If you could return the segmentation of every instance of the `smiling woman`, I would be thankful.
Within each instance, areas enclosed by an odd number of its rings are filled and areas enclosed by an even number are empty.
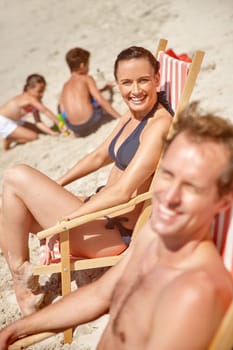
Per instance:
[[[27,246],[29,232],[35,232],[53,225],[61,218],[70,219],[126,202],[133,196],[144,192],[148,190],[162,150],[164,140],[172,120],[172,111],[163,107],[164,102],[156,91],[159,85],[159,65],[152,53],[141,47],[133,46],[121,52],[117,58],[115,66],[115,72],[116,80],[123,98],[129,109],[121,118],[118,124],[106,140],[93,151],[82,159],[62,177],[55,182],[37,170],[23,164],[15,166],[7,171],[3,181],[3,201],[1,217],[4,227],[0,232],[0,245],[13,276],[17,300],[24,314],[28,314],[36,310],[38,300],[38,296],[33,294],[28,285],[30,266]],[[119,254],[127,248],[124,238],[125,232],[129,233],[134,226],[142,207],[137,206],[134,210],[128,213],[123,218],[118,216],[114,220],[114,225],[109,225],[109,218],[95,221],[73,229],[70,236],[71,254],[80,257],[99,257]],[[86,202],[62,187],[83,177],[110,163],[113,163],[106,185]],[[46,242],[44,263],[49,264],[53,258],[53,248],[56,237],[49,237]]]
[[[157,101],[156,94],[160,82],[159,63],[150,52],[140,47],[134,46],[122,51],[118,56],[114,68],[114,74],[116,79],[122,96],[129,108],[136,118],[144,118],[146,114],[150,112]],[[173,113],[169,105],[164,101],[171,115]]]

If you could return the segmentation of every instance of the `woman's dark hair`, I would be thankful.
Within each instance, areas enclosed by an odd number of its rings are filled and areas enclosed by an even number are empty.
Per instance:
[[[153,54],[148,50],[142,47],[136,46],[132,46],[130,47],[125,49],[119,53],[116,59],[114,66],[114,74],[116,81],[117,79],[117,74],[118,66],[120,61],[133,59],[138,58],[143,58],[147,60],[151,65],[154,69],[155,73],[159,72],[160,65]]]

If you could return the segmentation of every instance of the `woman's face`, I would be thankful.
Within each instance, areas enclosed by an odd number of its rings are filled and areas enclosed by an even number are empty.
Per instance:
[[[136,117],[143,117],[150,111],[154,104],[156,100],[156,94],[157,88],[159,84],[159,73],[155,73],[154,69],[148,60],[144,58],[136,58],[128,60],[123,60],[119,62],[117,72],[117,81],[121,95],[131,111]]]

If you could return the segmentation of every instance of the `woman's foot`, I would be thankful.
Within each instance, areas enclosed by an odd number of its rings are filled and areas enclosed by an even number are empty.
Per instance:
[[[39,307],[43,300],[44,295],[41,291],[40,286],[38,280],[38,276],[34,276],[32,272],[32,264],[26,261],[18,268],[16,272],[13,273],[13,279],[16,296],[16,298],[23,315],[28,315],[36,311]]]

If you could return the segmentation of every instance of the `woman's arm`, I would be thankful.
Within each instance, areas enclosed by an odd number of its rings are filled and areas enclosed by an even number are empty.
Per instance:
[[[94,151],[87,155],[79,161],[69,170],[62,176],[56,181],[56,182],[62,186],[65,186],[76,180],[77,180],[97,170],[106,165],[111,163],[111,159],[109,158],[107,153],[105,152],[104,147],[98,147],[98,149]]]
[[[97,147],[97,149],[87,155],[75,164],[75,166],[73,167],[57,180],[57,183],[64,186],[89,174],[112,162],[109,156],[108,151],[109,145],[111,141],[119,130],[125,121],[128,117],[127,113],[124,117],[122,117],[117,125],[111,133],[103,143]]]
[[[167,134],[171,122],[171,118],[167,113],[162,116],[158,115],[155,120],[150,120],[144,130],[140,141],[140,145],[135,155],[126,169],[118,179],[116,182],[104,188],[89,201],[85,203],[76,211],[66,217],[70,219],[93,212],[117,205],[128,201],[139,187],[151,176],[152,176],[157,166],[162,151],[163,141]]]
[[[87,82],[89,90],[89,91],[92,96],[105,111],[116,119],[121,118],[121,116],[111,105],[102,95],[97,87],[97,86],[94,79],[90,76],[87,77]]]

